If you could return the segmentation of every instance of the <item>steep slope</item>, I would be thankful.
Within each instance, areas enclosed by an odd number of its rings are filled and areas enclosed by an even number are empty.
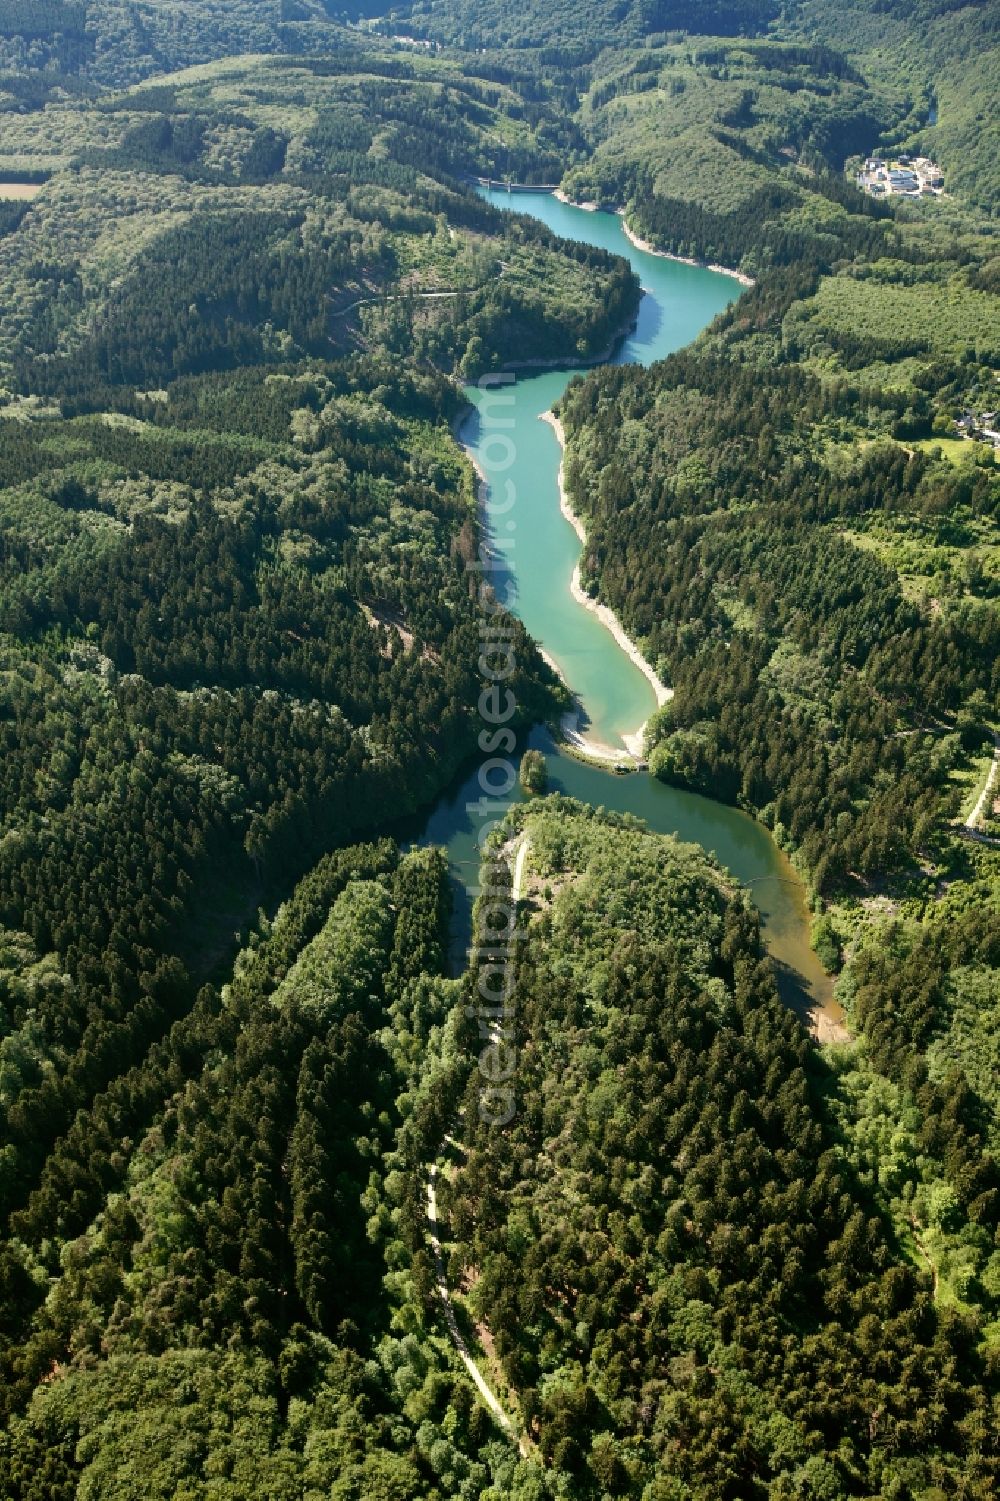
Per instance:
[[[755,35],[778,15],[780,8],[773,0],[601,0],[584,10],[563,0],[531,0],[526,4],[514,4],[509,0],[490,0],[474,4],[467,0],[453,0],[432,4],[420,1],[391,7],[389,21],[381,24],[472,51],[489,48],[531,51],[548,49],[550,60],[555,61],[555,48],[565,49],[565,59],[588,60],[603,48],[628,47],[650,34],[674,31],[728,35]]]
[[[704,854],[578,805],[548,798],[513,816],[504,834],[527,841],[527,923],[506,1008],[516,1046],[516,1116],[505,1126],[483,1120],[470,1089],[445,1208],[456,1244],[450,1270],[456,1285],[464,1272],[473,1319],[485,1329],[545,1463],[570,1475],[573,1496],[724,1497],[917,1495],[931,1482],[986,1497],[998,1471],[980,1365],[957,1321],[933,1308],[928,1278],[907,1265],[820,1109],[821,1078],[798,1023],[780,1007],[748,904]],[[936,1415],[933,1439],[924,1426],[931,1405]]]

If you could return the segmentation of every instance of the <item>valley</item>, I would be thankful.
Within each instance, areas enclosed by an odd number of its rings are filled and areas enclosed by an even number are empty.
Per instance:
[[[732,0],[568,7],[559,0],[404,0],[389,11],[317,0],[0,0],[0,256],[0,1497],[13,1501],[788,1501],[985,1501],[997,1491],[1000,1346],[1000,828],[995,777],[1000,715],[1000,467],[988,437],[1000,376],[995,18],[986,4]],[[934,198],[859,191],[857,162],[933,161],[948,189]]]

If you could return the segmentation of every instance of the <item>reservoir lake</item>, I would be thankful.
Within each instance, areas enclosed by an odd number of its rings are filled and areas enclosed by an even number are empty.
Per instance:
[[[503,550],[510,605],[577,695],[587,736],[614,746],[639,728],[656,708],[653,688],[596,615],[572,598],[570,583],[581,553],[580,540],[560,510],[558,481],[561,453],[556,433],[543,419],[578,371],[568,368],[520,373],[516,381],[486,397],[478,387],[466,388],[471,410],[458,435],[485,479],[488,528],[495,545]],[[783,997],[822,1038],[838,1035],[844,1017],[809,941],[810,911],[804,882],[764,827],[742,811],[657,781],[644,770],[621,775],[566,753],[538,726],[525,742],[546,754],[550,789],[610,810],[634,814],[656,832],[671,834],[709,850],[748,890],[762,917],[763,933]],[[612,353],[609,363],[649,365],[691,342],[742,290],[734,277],[638,249],[629,239],[618,214],[580,209],[549,194],[494,189],[481,194],[499,207],[533,215],[561,236],[601,247],[628,258],[644,289],[635,328]],[[480,817],[467,811],[482,795],[476,767],[437,802],[419,842],[441,844],[447,852],[456,890],[451,962],[460,969],[470,939],[472,902],[478,878]]]

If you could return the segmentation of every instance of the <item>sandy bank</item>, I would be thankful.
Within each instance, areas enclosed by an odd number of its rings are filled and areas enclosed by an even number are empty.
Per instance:
[[[462,436],[462,430],[475,413],[475,408],[471,403],[464,406],[451,423],[452,436],[470,462],[477,477],[476,502],[481,521],[486,521],[485,508],[489,491],[488,479],[482,466],[473,451],[465,442]],[[488,528],[484,527],[484,540],[488,541]]]
[[[582,588],[578,564],[573,573],[570,587],[575,600],[593,613],[609,631],[620,648],[645,677],[653,689],[658,708],[673,698],[673,689],[666,686],[627,633],[613,610],[590,597]],[[569,724],[576,716],[564,716],[563,732],[579,749],[592,749],[604,759],[608,759],[608,752],[616,760],[622,759],[622,753],[580,733],[576,724]],[[560,462],[558,479],[561,512],[573,527],[582,544],[586,545],[586,533],[582,522],[570,506],[564,480],[564,462]],[[632,759],[642,759],[645,724],[622,738]],[[565,434],[561,423],[550,410],[540,417],[551,426],[563,451],[565,451]]]
[[[810,1006],[807,1019],[808,1028],[819,1043],[825,1045],[852,1043],[852,1037],[845,1020],[843,1010],[834,999],[826,1005],[819,1003]]]
[[[614,746],[586,735],[580,729],[582,709],[574,694],[574,707],[564,712],[560,719],[559,730],[562,739],[584,758],[597,764],[634,767],[642,756],[642,730],[623,738],[628,749]],[[570,686],[560,665],[543,647],[539,646],[539,652],[545,662],[571,692]]]
[[[557,200],[563,203],[583,210],[589,212],[596,212],[600,210],[600,204],[595,201],[576,201],[572,199],[561,189],[557,189],[554,194]]]
[[[32,200],[41,193],[43,184],[14,182],[10,183],[0,181],[0,200]]]
[[[643,764],[643,729],[622,738],[628,748],[615,747],[588,735],[579,729],[581,710],[576,708],[565,713],[560,720],[559,730],[562,740],[584,759],[600,765],[633,769]]]
[[[621,219],[624,233],[632,245],[646,253],[687,265],[704,269],[728,276],[736,280],[744,287],[752,287],[756,284],[753,278],[737,269],[691,257],[686,257],[660,249],[634,232],[627,223],[621,206],[610,210]],[[559,201],[588,212],[595,212],[601,210],[601,205],[593,201],[575,201],[560,189],[553,194]]]
[[[728,276],[736,280],[744,287],[753,287],[755,283],[753,278],[737,269],[724,266],[717,263],[710,263],[691,257],[684,257],[661,249],[637,235],[630,227],[624,217],[623,211],[618,211],[625,235],[634,247],[647,253],[683,264],[697,267]]]
[[[560,719],[560,732],[563,738],[578,754],[598,764],[614,766],[626,765],[633,766],[642,759],[644,726],[633,734],[623,737],[627,749],[613,746],[582,733],[579,726],[582,710],[574,697],[575,707],[565,712]],[[476,498],[483,529],[483,540],[489,547],[489,527],[486,509],[489,493],[489,485],[485,473],[473,452],[463,441],[462,430],[473,411],[466,407],[452,422],[452,433],[472,465],[477,477]],[[541,657],[568,689],[572,691],[560,664],[537,642]],[[595,603],[583,594],[575,573],[574,584],[581,602],[591,609],[595,609]],[[579,529],[578,521],[568,511],[564,512]],[[659,691],[670,696],[671,691],[659,686]],[[546,420],[557,421],[547,413]]]

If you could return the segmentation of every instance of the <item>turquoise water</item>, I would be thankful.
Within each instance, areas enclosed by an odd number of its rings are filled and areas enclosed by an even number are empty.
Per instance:
[[[687,791],[666,786],[642,771],[620,776],[561,752],[545,729],[537,726],[518,751],[529,745],[545,753],[549,775],[548,791],[562,793],[601,808],[635,815],[657,833],[674,834],[709,851],[747,887],[761,916],[763,933],[784,1000],[805,1017],[819,1009],[835,1022],[843,1015],[831,998],[831,986],[808,942],[810,917],[805,887],[787,858],[773,842],[765,828],[740,811]],[[480,863],[478,841],[490,818],[503,816],[502,803],[484,815],[478,768],[474,768],[438,802],[422,832],[420,842],[445,846],[455,884],[455,901],[451,937],[451,963],[454,974],[463,968],[471,931],[471,911]],[[522,800],[516,788],[511,800]]]
[[[534,638],[542,644],[580,700],[588,734],[613,746],[643,725],[656,706],[653,690],[645,676],[623,653],[603,624],[569,597],[570,582],[582,548],[574,530],[560,512],[555,484],[561,454],[555,432],[539,418],[561,397],[574,372],[561,370],[520,377],[509,387],[486,392],[472,385],[465,390],[474,409],[459,435],[492,487],[487,507],[494,540],[511,566],[512,605]],[[615,214],[582,211],[549,195],[494,192],[482,194],[499,206],[530,213],[564,237],[592,243],[629,259],[645,290],[635,330],[613,356],[613,362],[649,364],[690,342],[740,291],[735,279],[634,249]]]
[[[612,744],[639,728],[656,706],[652,688],[597,618],[573,599],[568,585],[581,551],[577,535],[560,513],[557,479],[560,456],[556,434],[539,418],[563,393],[575,371],[557,370],[525,375],[487,397],[474,386],[467,391],[473,409],[460,435],[489,483],[487,505],[493,542],[507,563],[497,588],[559,668],[582,704],[590,735]],[[655,781],[642,771],[620,776],[564,754],[541,727],[527,742],[546,753],[550,787],[597,806],[637,815],[658,833],[674,833],[709,850],[749,889],[762,917],[764,933],[785,999],[803,1014],[821,1010],[834,1021],[840,1017],[829,984],[809,944],[809,914],[805,889],[789,862],[762,826],[740,811]],[[691,341],[741,290],[735,279],[636,250],[627,239],[617,216],[580,210],[547,195],[494,192],[482,195],[501,206],[530,213],[564,236],[602,246],[628,258],[645,288],[636,329],[613,355],[614,363],[650,363]],[[489,817],[502,817],[502,805],[482,811],[479,771],[475,768],[435,806],[420,842],[445,845],[457,887],[452,942],[454,965],[460,966],[469,940],[471,903],[479,865],[477,842]]]

